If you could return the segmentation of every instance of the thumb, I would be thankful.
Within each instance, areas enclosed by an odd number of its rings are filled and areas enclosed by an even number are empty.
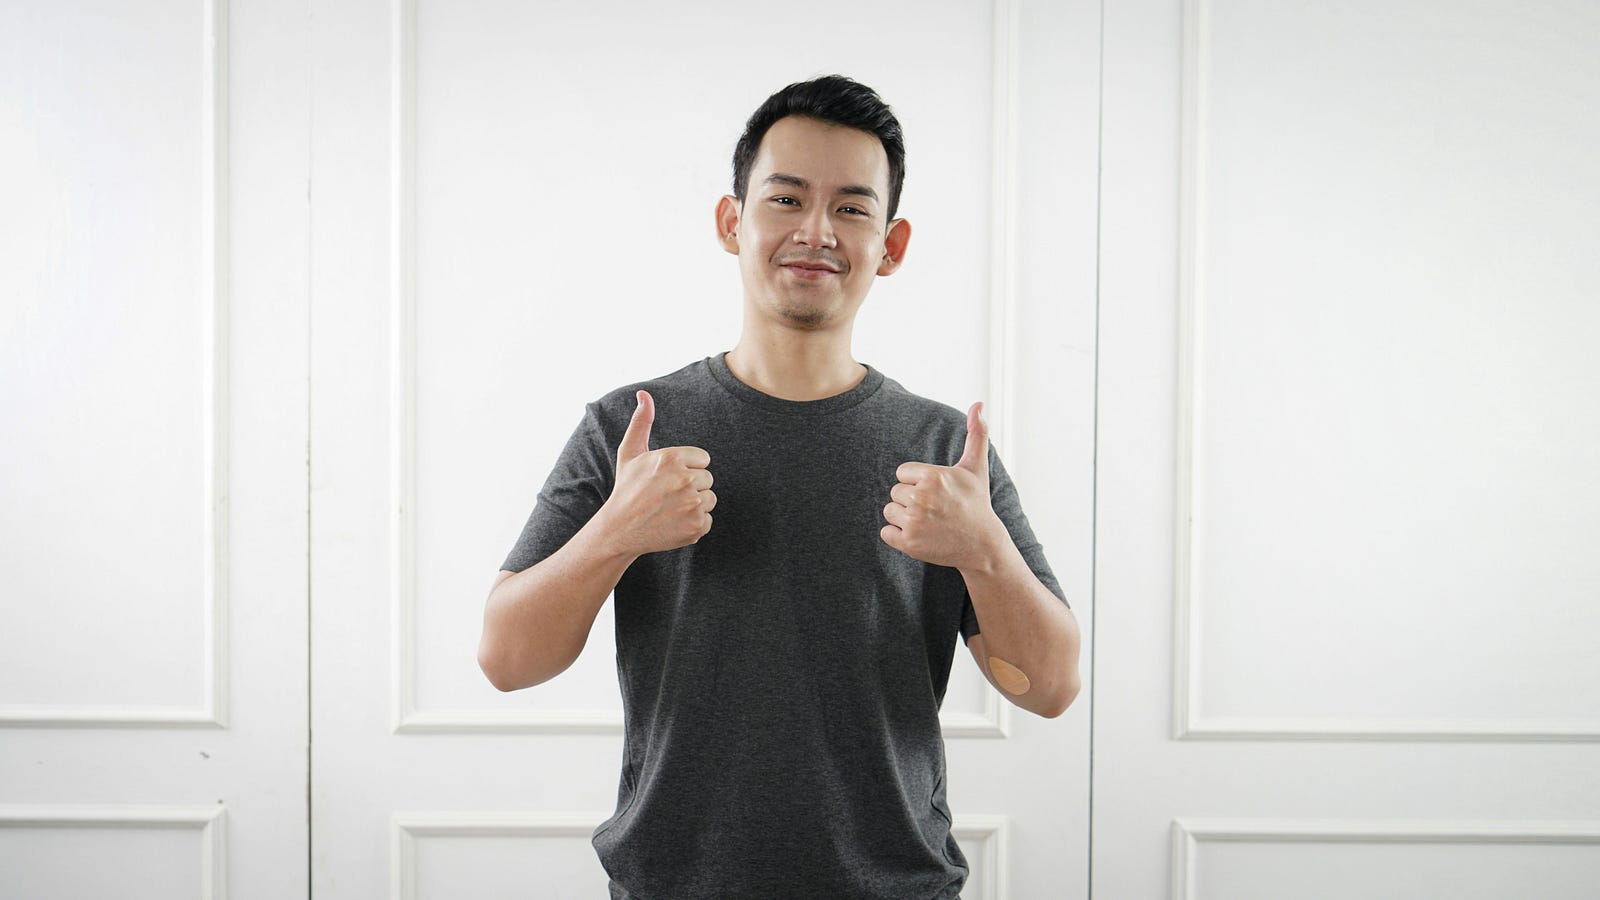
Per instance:
[[[988,426],[981,414],[983,404],[980,400],[969,409],[967,419],[967,435],[962,458],[958,461],[957,466],[967,469],[987,478],[989,473],[988,452]]]
[[[648,441],[654,418],[654,400],[647,391],[641,390],[635,393],[638,404],[618,449],[618,458],[619,462],[642,456],[649,452]]]

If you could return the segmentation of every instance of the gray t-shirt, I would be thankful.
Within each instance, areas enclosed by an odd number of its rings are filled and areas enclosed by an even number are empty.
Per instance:
[[[616,389],[587,406],[502,569],[521,572],[559,550],[610,497],[617,450],[643,388],[656,402],[650,449],[691,444],[708,451],[717,501],[710,530],[696,544],[641,556],[626,570],[613,593],[618,675],[624,709],[625,749],[616,813],[595,831],[592,842],[615,887],[640,900],[745,897],[957,898],[969,867],[951,832],[940,714],[959,633],[970,638],[980,628],[959,570],[918,561],[885,544],[880,535],[898,466],[907,460],[954,466],[964,450],[967,418],[961,410],[912,394],[871,366],[859,386],[816,401],[789,401],[765,394],[733,377],[720,353],[657,379]],[[1032,570],[1052,593],[1066,601],[1021,508],[1018,494],[990,442],[991,503]]]

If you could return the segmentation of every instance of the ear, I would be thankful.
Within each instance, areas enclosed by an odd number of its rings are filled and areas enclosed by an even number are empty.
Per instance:
[[[740,217],[741,205],[733,195],[724,195],[717,203],[715,212],[718,243],[728,252],[735,255],[739,255],[739,247],[737,235],[737,228]]]
[[[911,234],[911,227],[907,219],[896,219],[889,222],[884,244],[884,256],[877,270],[877,275],[885,276],[895,273],[903,262]]]

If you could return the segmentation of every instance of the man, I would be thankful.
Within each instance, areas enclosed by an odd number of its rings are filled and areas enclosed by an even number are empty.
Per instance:
[[[625,710],[625,751],[616,812],[592,838],[616,898],[958,898],[968,866],[950,831],[940,713],[959,631],[986,677],[1014,704],[1048,718],[1061,714],[1078,692],[1079,630],[988,437],[979,402],[966,413],[914,394],[851,355],[852,323],[875,276],[892,274],[904,261],[911,226],[895,216],[905,167],[901,128],[875,92],[847,78],[832,76],[786,87],[757,109],[735,151],[733,189],[716,206],[717,240],[739,259],[744,291],[744,333],[735,348],[651,381],[619,388],[587,406],[488,598],[479,664],[501,691],[537,685],[564,671],[581,652],[599,608],[614,589],[618,674]]]

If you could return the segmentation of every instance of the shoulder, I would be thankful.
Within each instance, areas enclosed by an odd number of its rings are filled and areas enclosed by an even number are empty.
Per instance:
[[[643,390],[649,393],[656,406],[657,419],[665,412],[697,400],[703,401],[712,384],[706,369],[706,360],[702,359],[688,364],[673,372],[650,379],[622,385],[607,392],[588,404],[589,413],[607,430],[615,429],[619,435],[625,430],[638,404],[637,391]]]
[[[879,394],[882,408],[891,416],[908,420],[925,427],[956,427],[965,431],[966,412],[947,403],[912,392],[895,379],[886,376]]]
[[[937,461],[941,464],[951,464],[959,458],[966,439],[966,411],[941,401],[912,392],[897,381],[886,376],[874,407],[875,417],[884,431],[898,441],[913,447],[928,461]]]
[[[597,437],[612,447],[620,442],[638,407],[638,392],[645,391],[656,404],[656,432],[663,423],[706,420],[710,404],[714,404],[717,392],[705,358],[670,373],[645,381],[635,381],[607,391],[587,406],[584,419]]]

